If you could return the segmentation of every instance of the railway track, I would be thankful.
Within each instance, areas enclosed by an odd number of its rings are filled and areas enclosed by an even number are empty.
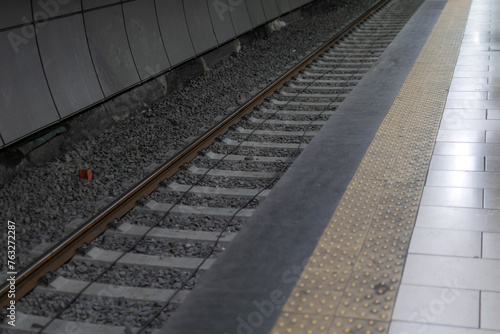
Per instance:
[[[165,323],[203,274],[225,250],[262,200],[268,195],[273,186],[362,78],[414,13],[422,1],[384,0],[333,39],[321,47],[206,134],[171,160],[158,168],[151,176],[138,183],[126,194],[107,207],[95,217],[84,223],[66,239],[24,270],[17,282],[17,293],[27,294],[18,306],[17,325],[15,329],[4,323],[0,328],[15,333],[21,332],[60,333],[64,332],[87,333],[131,333],[154,332]],[[2,288],[1,305],[5,308],[7,285]]]

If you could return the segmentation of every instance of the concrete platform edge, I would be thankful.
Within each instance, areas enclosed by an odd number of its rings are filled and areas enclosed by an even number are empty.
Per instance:
[[[230,248],[217,262],[162,331],[166,333],[269,333],[279,315],[279,310],[289,294],[330,219],[337,205],[380,125],[386,115],[447,2],[446,0],[427,0],[409,22],[371,70],[354,90],[275,187],[267,199],[257,210],[247,226],[242,230]]]

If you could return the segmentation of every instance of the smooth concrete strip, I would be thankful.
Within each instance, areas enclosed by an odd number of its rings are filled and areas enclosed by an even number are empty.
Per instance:
[[[173,230],[167,229],[155,228],[152,230],[147,235],[148,238],[158,239],[175,240],[181,240],[193,242],[214,242],[218,240],[220,232],[195,231],[181,230]],[[220,237],[219,242],[224,243],[230,243],[235,237],[237,233],[225,233]]]
[[[382,53],[387,49],[383,47],[381,48],[374,48],[366,47],[364,50],[363,47],[360,47],[358,52],[367,52]],[[341,45],[336,49],[339,51],[346,50],[347,52],[351,52],[349,51],[352,50],[352,46],[348,45]]]
[[[270,190],[251,189],[239,188],[229,188],[209,187],[193,186],[180,184],[176,182],[173,182],[168,185],[168,188],[174,191],[179,192],[188,192],[197,194],[208,195],[224,196],[233,197],[256,197],[254,196],[264,197],[269,194]]]
[[[335,49],[331,51],[333,52],[328,51],[321,57],[331,57],[340,56],[344,58],[350,58],[361,57],[365,56],[367,52],[366,51],[368,50],[352,51],[352,47],[351,50],[345,50],[347,51],[342,53],[342,50]]]
[[[250,117],[248,121],[258,124],[262,123],[274,125],[293,125],[297,126],[304,125],[322,125],[326,124],[326,121],[298,121],[282,120],[262,119],[254,117]],[[313,102],[294,102],[295,103],[301,103],[305,105],[323,105],[325,104]],[[282,104],[295,105],[292,102],[282,101],[273,100],[272,103],[279,102],[275,104]]]
[[[124,298],[128,300],[133,300],[145,302],[166,302],[176,294],[178,290],[134,287],[111,284],[95,283],[90,284],[84,281],[69,279],[59,276],[47,287],[37,286],[36,291],[47,293],[81,294],[87,296],[102,298]],[[189,293],[189,290],[181,290],[171,302],[178,304],[182,303]]]
[[[352,91],[352,87],[345,87],[339,88],[334,86],[330,86],[322,85],[324,86],[306,85],[308,84],[303,85],[291,84],[286,88],[295,89],[301,89],[321,91],[339,90],[346,91]],[[329,111],[330,114],[333,114],[333,111]]]
[[[286,115],[290,115],[297,116],[305,115],[310,116],[323,114],[321,115],[328,115],[330,116],[334,114],[334,110],[280,110],[276,109],[260,108],[259,112],[261,112],[265,114]]]
[[[270,179],[274,178],[280,174],[273,172],[257,172],[241,171],[223,170],[213,169],[199,168],[195,166],[192,166],[188,169],[191,174],[200,175],[217,176],[233,178],[240,178],[263,179]]]
[[[288,143],[284,143],[262,142],[252,142],[248,141],[240,142],[226,138],[223,141],[226,145],[231,146],[250,147],[268,149],[295,149],[299,148],[301,149],[305,148],[308,144]]]
[[[360,67],[366,68],[370,68],[376,60],[369,62],[364,61],[362,62],[346,62],[341,59],[337,59],[337,61],[331,60],[326,60],[329,58],[320,57],[318,61],[315,63],[331,66],[335,66],[335,64],[341,64],[344,66],[348,66],[349,68]]]
[[[307,98],[338,98],[340,97],[345,98],[348,96],[345,94],[335,94],[337,93],[332,94],[328,94],[300,93],[291,93],[284,91],[286,92],[281,92],[280,95],[287,97]]]
[[[167,203],[159,203],[153,200],[144,205],[146,208],[153,211],[164,212],[168,212],[169,210],[172,214],[187,215],[198,215],[205,216],[210,215],[214,216],[229,217],[236,215],[236,217],[250,217],[253,213],[255,209],[241,209],[241,210],[229,208],[200,207],[196,207],[181,205],[175,205]]]
[[[151,239],[158,239],[176,241],[205,242],[216,242],[220,234],[219,232],[200,231],[178,230],[159,228],[152,228],[128,223],[124,223],[115,230],[108,230],[104,233],[111,235],[138,237],[142,237],[144,236]],[[226,243],[230,243],[236,235],[236,233],[224,233],[218,242]]]
[[[111,264],[117,262],[117,264],[123,264],[135,266],[142,266],[164,268],[172,268],[186,270],[194,270],[201,265],[200,270],[208,270],[216,260],[214,259],[189,258],[173,257],[157,255],[147,255],[105,250],[95,247],[94,247],[84,256],[75,256],[73,259],[83,261],[90,261],[105,264]]]
[[[172,211],[173,214],[193,215],[197,215],[208,216],[206,215],[216,216],[231,217],[235,215],[238,217],[250,217],[253,213],[255,209],[241,209],[241,210],[229,208],[223,208],[201,207],[192,207],[188,206],[176,205]]]
[[[344,74],[322,73],[316,73],[308,71],[304,71],[304,77],[312,77],[331,78],[335,78],[335,80],[340,80],[340,81],[344,80],[343,77],[346,80],[352,81],[356,78],[362,78],[362,74],[352,74],[348,73]],[[324,80],[328,82],[328,79]],[[315,82],[319,82],[316,79]]]
[[[103,325],[70,321],[55,319],[47,328],[43,330],[43,333],[48,334],[75,333],[109,334],[125,334],[127,329],[125,326],[119,326]],[[17,331],[25,333],[39,333],[42,327],[48,324],[52,320],[51,318],[24,314],[18,311],[16,314],[16,324],[15,328],[5,324],[0,325],[0,328],[7,330],[15,329]],[[129,328],[133,333],[137,332],[140,328]]]
[[[365,55],[349,55],[346,57],[340,57],[337,55],[329,55],[325,54],[320,57],[321,60],[328,60],[335,61],[347,59],[353,60],[356,59],[360,59],[364,61],[369,61],[373,63],[377,61],[378,61],[378,57],[365,57]]]
[[[300,102],[296,101],[282,100],[284,101],[273,99],[272,98],[271,102],[276,105],[279,106],[291,106],[314,107],[321,107],[336,106],[340,105],[341,102],[310,102],[302,101]],[[316,121],[312,122],[307,122],[308,124],[310,123],[314,125],[323,125],[327,122],[321,121]],[[306,124],[300,124],[304,122],[296,121],[281,121],[284,122],[295,122],[296,124],[294,125],[308,125]],[[328,76],[331,74],[323,74],[320,76]],[[276,124],[280,124],[278,123],[273,123]],[[288,125],[292,125],[293,123],[292,124],[288,124]]]
[[[256,156],[232,155],[218,154],[210,151],[205,153],[205,157],[214,160],[238,161],[246,161],[247,163],[256,162],[266,162],[270,163],[281,162],[288,162],[294,159],[293,158],[285,157],[278,157]]]
[[[328,67],[315,66],[311,66],[307,68],[309,69],[307,70],[312,70],[316,71],[327,72],[337,71],[337,73],[340,72],[347,72],[344,74],[359,74],[366,73],[369,69],[365,67],[360,67],[359,69],[355,68],[351,68],[333,67],[328,68]],[[339,74],[343,74],[345,73],[341,73]]]
[[[295,81],[301,83],[307,83],[324,84],[328,84],[332,86],[333,87],[343,87],[350,83],[357,84],[360,80],[361,82],[361,77],[354,77],[350,76],[343,79],[333,79],[329,80],[323,79],[314,79],[298,78],[293,81]],[[320,76],[322,75],[318,75],[316,76]]]
[[[239,127],[235,130],[239,133],[246,134],[260,135],[269,136],[289,136],[298,137],[302,136],[311,137],[315,136],[317,133],[317,131],[283,131],[261,130],[257,130],[245,129],[241,127]]]
[[[208,270],[213,264],[216,260],[212,259],[186,258],[168,257],[162,258],[158,255],[154,256],[148,255],[136,254],[128,253],[123,256],[118,262],[120,264],[124,264],[137,266],[144,265],[153,267],[166,268],[173,268],[185,270],[194,270],[201,265],[200,270]]]

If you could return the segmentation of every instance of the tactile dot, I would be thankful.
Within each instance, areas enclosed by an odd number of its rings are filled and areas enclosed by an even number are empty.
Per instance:
[[[311,329],[320,322],[309,322],[297,316],[294,323],[282,313],[275,329],[286,328],[287,332],[294,332],[298,328],[316,333],[333,324],[329,333],[386,333],[396,298],[396,292],[401,280],[402,273],[424,186],[425,179],[453,71],[467,17],[470,1],[450,0],[387,115],[341,200],[319,244],[283,310],[314,316],[328,315],[332,317],[327,324]],[[453,22],[454,29],[444,29]]]
[[[383,322],[371,322],[366,320],[353,318],[339,318],[339,320],[335,320],[335,322],[331,329],[330,334],[351,333],[358,333],[362,334],[375,333],[380,333],[380,327],[383,332],[388,331],[389,323]]]

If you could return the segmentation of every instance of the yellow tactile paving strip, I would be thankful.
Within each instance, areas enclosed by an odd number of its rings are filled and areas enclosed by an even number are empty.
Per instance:
[[[272,334],[293,333],[387,333],[402,275],[404,264],[443,110],[472,0],[450,0],[446,6],[391,108],[383,122],[306,267],[288,300],[273,330]]]

